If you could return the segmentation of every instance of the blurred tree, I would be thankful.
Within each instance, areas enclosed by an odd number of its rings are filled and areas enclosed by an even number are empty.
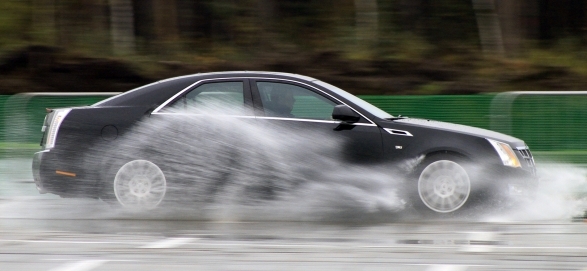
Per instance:
[[[522,21],[523,19],[521,10],[523,1],[499,0],[496,4],[496,11],[498,15],[499,22],[499,26],[501,26],[502,40],[503,52],[508,56],[516,56],[519,52],[521,44],[521,41],[524,35],[524,31]]]
[[[172,52],[178,49],[179,36],[177,4],[176,0],[153,0],[153,10],[155,41],[157,45],[157,51],[159,54],[168,55]]]
[[[156,55],[159,49],[160,44],[158,43],[155,25],[155,19],[154,0],[133,0],[133,6],[135,22],[134,25],[135,31],[137,52],[140,54],[152,55]]]
[[[422,14],[424,11],[423,0],[400,0],[396,5],[398,6],[398,10],[400,11],[402,16],[398,23],[400,23],[402,29],[417,32],[421,26],[424,20],[421,20]]]
[[[544,41],[547,46],[562,39],[567,43],[587,42],[587,0],[328,0],[85,0],[39,0],[19,1],[0,1],[2,40],[11,40],[13,44],[34,43],[57,45],[69,50],[90,49],[120,55],[140,53],[165,55],[198,52],[213,52],[223,57],[231,55],[241,59],[248,56],[260,56],[269,52],[283,52],[287,53],[333,51],[345,52],[347,56],[379,56],[384,51],[394,54],[410,47],[437,48],[474,47],[480,44],[483,52],[500,55],[516,55],[525,41],[533,39]]]
[[[397,31],[408,33],[417,36],[421,36],[436,46],[441,46],[466,43],[475,44],[478,39],[478,32],[475,13],[472,0],[391,0],[383,5],[386,10],[387,14],[391,14],[392,18],[387,20],[386,23],[390,22]]]
[[[198,13],[203,11],[199,9],[198,5],[200,1],[194,0],[177,0],[177,24],[179,36],[183,39],[193,40],[198,37],[198,32],[201,31],[196,23],[198,17]]]
[[[483,52],[487,54],[491,54],[504,55],[504,48],[502,35],[500,22],[496,10],[496,5],[494,0],[473,0],[473,6],[475,10],[475,14],[479,31],[479,38]]]
[[[135,50],[135,41],[134,18],[134,12],[131,0],[109,0],[110,10],[110,16],[111,36],[113,52],[118,55],[123,55],[134,54]]]
[[[478,29],[476,26],[476,21],[475,12],[472,4],[470,0],[422,0],[422,4],[424,8],[423,14],[424,18],[420,18],[426,23],[426,36],[431,42],[438,46],[443,46],[447,44],[452,45],[459,45],[464,43],[469,44],[475,44],[478,39]]]
[[[539,2],[539,38],[543,41],[553,41],[561,38],[574,37],[584,40],[587,28],[586,15],[587,5],[587,1],[583,0],[534,0]]]
[[[211,1],[206,1],[209,14],[208,16],[209,23],[208,27],[209,35],[212,41],[211,46],[215,47],[220,45],[225,49],[229,49],[225,46],[232,47],[236,44],[233,43],[238,40],[237,35],[240,28],[239,21],[243,18],[238,15],[238,10],[249,8],[247,7],[241,7],[233,0],[215,0]],[[231,48],[235,50],[239,48]]]
[[[355,17],[356,23],[356,31],[357,39],[362,49],[370,52],[374,49],[374,45],[378,42],[378,19],[379,15],[378,10],[377,0],[354,0],[356,11]]]
[[[282,0],[276,1],[277,7],[276,27],[278,27],[280,40],[281,44],[288,48],[298,50],[308,51],[341,50],[345,47],[352,47],[356,45],[358,36],[357,27],[357,7],[354,0],[325,0],[321,1],[309,0]],[[354,53],[360,51],[355,47]]]
[[[270,49],[275,46],[278,38],[276,34],[277,30],[276,26],[277,18],[277,4],[275,0],[258,0],[257,7],[258,5],[258,21],[259,29],[258,27],[259,34],[258,41],[261,51],[265,51]]]
[[[538,40],[540,35],[540,0],[522,0],[520,4],[520,10],[521,38],[524,39]]]

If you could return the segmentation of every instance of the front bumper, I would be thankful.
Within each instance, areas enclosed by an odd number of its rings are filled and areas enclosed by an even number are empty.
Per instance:
[[[540,181],[536,174],[534,169],[513,168],[504,166],[496,166],[483,174],[482,189],[486,191],[492,191],[491,194],[500,198],[512,198],[512,199],[524,197],[533,196],[538,188]]]

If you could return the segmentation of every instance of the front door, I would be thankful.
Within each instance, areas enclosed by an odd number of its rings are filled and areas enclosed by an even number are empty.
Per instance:
[[[373,163],[382,158],[382,142],[380,128],[370,121],[362,117],[358,122],[351,124],[343,124],[339,121],[332,119],[333,107],[342,103],[318,89],[301,83],[276,79],[256,79],[250,81],[255,106],[256,118],[260,121],[275,125],[276,129],[281,129],[283,137],[305,142],[299,142],[300,147],[307,146],[309,151],[328,151],[327,155],[333,158],[338,158],[342,161],[356,163]]]

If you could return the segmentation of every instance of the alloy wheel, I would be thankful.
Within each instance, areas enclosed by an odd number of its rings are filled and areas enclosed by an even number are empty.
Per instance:
[[[436,212],[443,213],[448,213],[456,211],[465,204],[470,195],[471,185],[469,177],[465,169],[457,163],[449,160],[440,160],[430,164],[421,172],[418,184],[418,192],[421,200],[428,208]]]
[[[115,195],[119,203],[125,207],[136,209],[150,209],[154,208],[160,204],[164,197],[167,189],[167,185],[165,177],[160,168],[152,162],[145,160],[134,160],[123,165],[118,171],[114,180],[114,189]]]

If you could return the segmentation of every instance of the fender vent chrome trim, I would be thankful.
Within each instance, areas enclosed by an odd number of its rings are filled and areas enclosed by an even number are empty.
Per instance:
[[[384,128],[384,130],[388,132],[389,134],[403,136],[408,136],[413,137],[413,136],[410,132],[401,130],[392,129],[388,128]]]

